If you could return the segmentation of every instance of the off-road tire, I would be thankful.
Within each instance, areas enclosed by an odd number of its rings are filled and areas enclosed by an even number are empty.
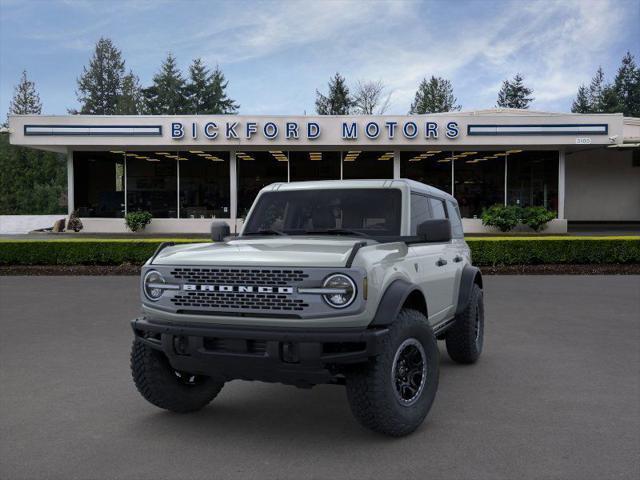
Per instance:
[[[131,369],[134,382],[141,395],[152,404],[160,408],[179,413],[193,412],[201,409],[210,403],[218,394],[224,385],[224,381],[205,376],[188,376],[188,374],[176,372],[171,366],[167,358],[163,353],[152,348],[139,341],[134,340],[131,355]],[[193,385],[187,382],[193,377]]]
[[[484,315],[483,292],[481,288],[476,284],[474,284],[470,296],[469,303],[463,312],[457,316],[453,325],[447,330],[445,339],[447,352],[452,360],[458,363],[465,364],[471,364],[477,361],[482,351],[484,334]]]
[[[411,309],[403,309],[391,325],[389,334],[384,338],[382,352],[367,363],[356,367],[346,374],[346,390],[352,413],[363,426],[377,432],[398,437],[410,434],[420,426],[432,406],[438,386],[439,374],[439,357],[437,342],[425,316],[418,311]],[[426,378],[421,390],[411,405],[403,405],[396,395],[396,385],[393,379],[393,363],[400,346],[409,339],[416,339],[422,346],[426,359]]]

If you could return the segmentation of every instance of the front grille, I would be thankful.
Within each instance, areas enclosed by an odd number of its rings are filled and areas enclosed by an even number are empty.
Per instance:
[[[247,285],[245,284],[260,286],[268,285],[275,286],[286,286],[296,282],[300,282],[309,277],[303,270],[283,269],[261,269],[219,268],[193,267],[176,267],[170,272],[173,277],[186,283],[205,283],[231,285]]]
[[[305,301],[300,299],[290,298],[286,295],[272,294],[221,293],[219,292],[183,292],[175,295],[171,300],[174,305],[178,307],[196,307],[223,310],[247,310],[296,311],[300,311],[309,306]]]

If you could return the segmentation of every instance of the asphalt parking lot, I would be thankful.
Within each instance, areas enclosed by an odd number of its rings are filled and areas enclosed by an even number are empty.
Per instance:
[[[486,324],[485,351],[478,365],[455,366],[443,351],[439,393],[425,424],[409,438],[391,439],[366,431],[353,420],[342,387],[322,386],[307,391],[284,386],[244,382],[231,382],[208,408],[189,416],[166,413],[144,402],[131,382],[128,361],[131,336],[128,320],[138,313],[138,290],[136,277],[0,277],[0,479],[107,479],[348,478],[565,479],[640,478],[640,276],[499,276],[486,278]]]

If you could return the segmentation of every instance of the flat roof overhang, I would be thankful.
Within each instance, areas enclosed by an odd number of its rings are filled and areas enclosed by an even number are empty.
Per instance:
[[[492,112],[459,112],[429,115],[331,116],[258,116],[236,115],[158,116],[96,116],[80,115],[58,116],[33,115],[8,117],[11,144],[59,152],[75,150],[149,150],[161,148],[175,150],[201,149],[216,150],[347,150],[356,148],[360,150],[412,150],[428,148],[451,149],[468,148],[493,149],[502,147],[547,149],[556,148],[579,148],[623,144],[627,121],[621,114],[545,114],[540,112],[508,111]]]

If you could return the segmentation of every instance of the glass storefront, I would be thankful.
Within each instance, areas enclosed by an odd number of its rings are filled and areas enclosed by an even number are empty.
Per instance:
[[[557,151],[531,151],[514,150],[508,151],[507,180],[507,204],[524,206],[543,206],[550,210],[557,211],[558,205],[558,166],[559,160]]]
[[[155,152],[127,152],[126,170],[127,174],[127,211],[149,211],[154,218],[177,218],[177,162],[176,155],[170,152],[166,155],[162,155]]]
[[[230,179],[229,152],[194,151],[178,152],[178,167],[180,207],[179,218],[230,218]]]
[[[253,152],[237,152],[237,169],[238,181],[237,185],[238,199],[237,214],[239,218],[245,218],[256,196],[262,188],[272,183],[279,182],[287,182],[289,165],[288,158],[288,152],[278,151],[257,151]]]
[[[156,218],[231,218],[230,153],[195,150],[185,151],[113,151],[108,152],[74,152],[74,179],[75,207],[82,217],[123,217],[126,211],[147,210]],[[462,218],[480,217],[483,209],[495,204],[510,204],[523,206],[541,206],[558,211],[558,175],[559,155],[557,151],[511,150],[486,151],[426,149],[400,152],[400,176],[428,184],[454,195],[458,201]],[[286,151],[236,151],[237,191],[237,217],[244,218],[261,188],[275,182],[343,179],[392,179],[394,168],[393,151]]]
[[[81,217],[95,217],[112,218],[124,217],[125,209],[125,172],[123,151],[119,153],[105,152],[74,152],[74,180],[75,206]]]
[[[340,180],[340,171],[341,153],[334,151],[319,151],[311,152],[289,151],[290,171],[290,181],[329,180]]]
[[[393,179],[393,151],[366,151],[352,150],[343,153],[343,179]]]
[[[435,187],[448,193],[451,193],[452,163],[452,152],[430,149],[431,150],[401,152],[401,178],[409,178]]]
[[[458,201],[461,214],[463,218],[469,218],[480,217],[483,209],[492,205],[504,203],[505,161],[506,152],[496,151],[460,151],[454,153],[452,157],[454,164],[454,196]]]

